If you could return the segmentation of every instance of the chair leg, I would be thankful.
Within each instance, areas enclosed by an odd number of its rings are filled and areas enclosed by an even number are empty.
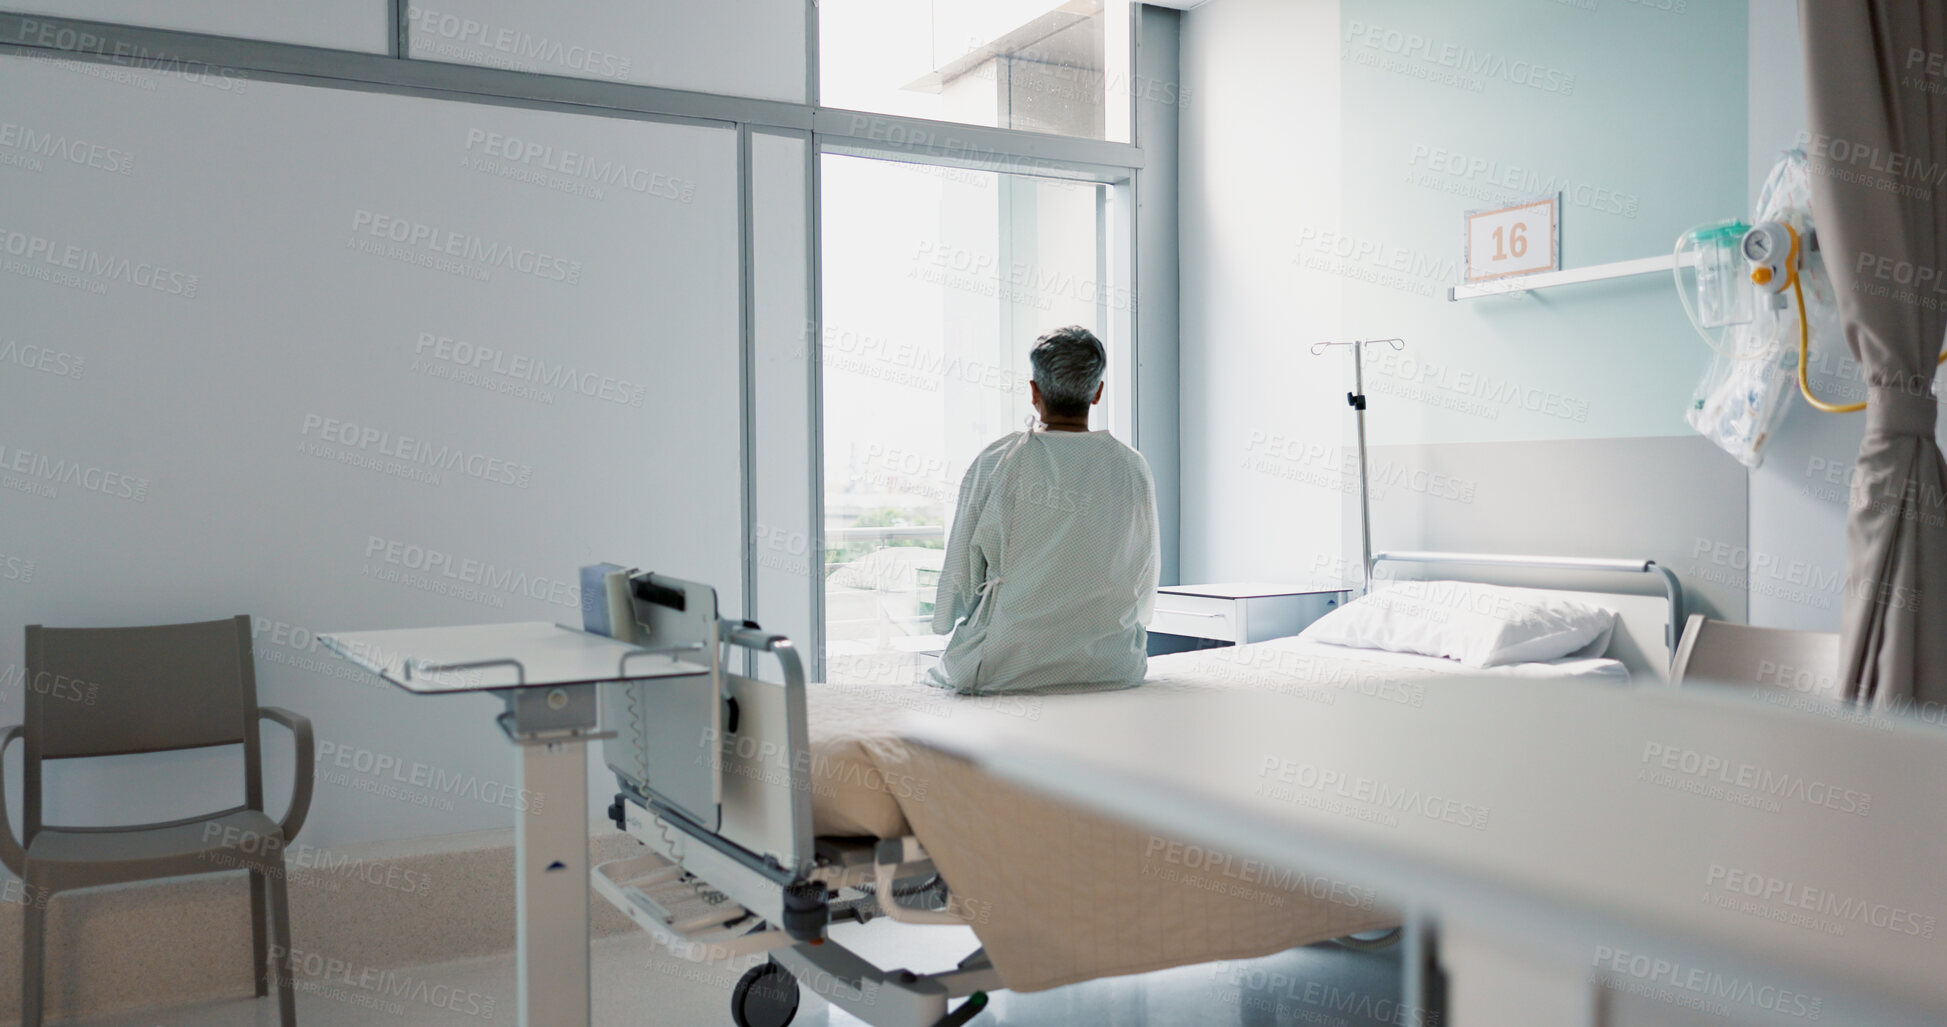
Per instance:
[[[21,990],[21,1027],[41,1027],[44,1014],[44,955],[47,894],[32,883],[26,886],[26,901],[23,908],[22,967]]]
[[[279,1020],[281,1027],[296,1027],[295,986],[290,955],[291,936],[289,899],[286,884],[285,864],[280,857],[275,872],[267,875],[269,924],[271,935],[271,957],[278,986]]]
[[[265,876],[262,872],[254,869],[248,872],[250,885],[253,968],[256,996],[261,997],[269,994],[266,905]]]

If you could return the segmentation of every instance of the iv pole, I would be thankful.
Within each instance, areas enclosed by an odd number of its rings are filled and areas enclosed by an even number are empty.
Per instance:
[[[1403,339],[1392,338],[1341,342],[1320,342],[1311,346],[1311,353],[1316,356],[1335,346],[1349,346],[1353,354],[1354,372],[1354,391],[1347,394],[1348,405],[1355,411],[1357,442],[1361,543],[1361,567],[1362,595],[1371,593],[1371,571],[1372,555],[1367,444],[1365,426],[1367,400],[1363,386],[1363,346],[1371,344],[1387,344],[1397,351],[1405,346]]]

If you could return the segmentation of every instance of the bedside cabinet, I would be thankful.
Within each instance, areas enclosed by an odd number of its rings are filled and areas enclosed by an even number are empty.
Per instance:
[[[1174,636],[1157,640],[1150,648],[1151,655],[1219,644],[1245,644],[1294,635],[1350,598],[1349,590],[1320,590],[1261,582],[1164,586],[1157,590],[1154,615],[1148,629],[1151,635]]]

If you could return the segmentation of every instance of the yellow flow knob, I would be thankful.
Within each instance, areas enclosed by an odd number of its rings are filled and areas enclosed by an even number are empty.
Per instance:
[[[1754,268],[1751,273],[1751,278],[1754,283],[1761,286],[1766,285],[1772,280],[1773,273],[1770,267],[1761,265]]]

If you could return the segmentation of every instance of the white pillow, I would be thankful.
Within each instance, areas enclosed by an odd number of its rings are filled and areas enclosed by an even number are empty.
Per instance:
[[[1599,655],[1605,651],[1616,624],[1616,612],[1538,590],[1455,581],[1400,581],[1378,589],[1321,617],[1298,636],[1311,641],[1448,658],[1476,668],[1550,660],[1573,655]]]

